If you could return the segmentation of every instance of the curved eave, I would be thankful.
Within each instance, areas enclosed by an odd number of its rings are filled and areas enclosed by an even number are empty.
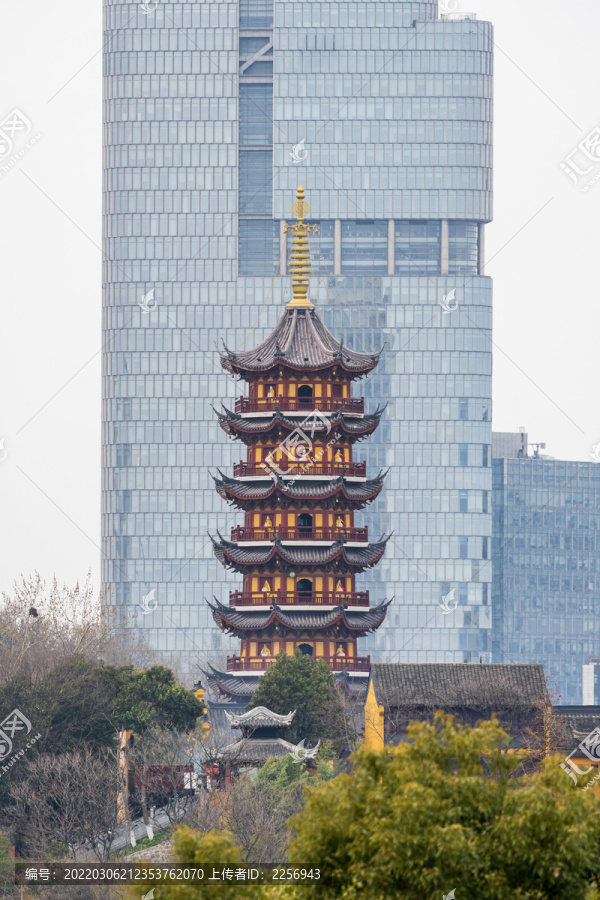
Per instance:
[[[346,347],[329,332],[314,308],[292,308],[288,306],[270,334],[254,348],[237,352],[229,350],[225,345],[221,357],[221,366],[228,372],[250,380],[272,371],[284,368],[292,372],[326,372],[338,367],[351,377],[359,377],[373,370],[378,364],[383,349],[369,353],[357,351]]]
[[[278,411],[273,411],[272,415],[261,419],[253,418],[247,418],[230,410],[224,406],[224,412],[215,410],[220,426],[225,433],[236,436],[263,436],[275,431],[286,431],[291,432],[297,429],[298,424],[294,419],[307,417],[305,412],[284,416]],[[341,412],[332,416],[330,422],[331,427],[329,433],[325,427],[315,429],[315,434],[318,438],[321,430],[323,438],[330,435],[332,431],[342,434],[348,438],[358,440],[370,436],[378,427],[386,406],[371,413],[367,414],[362,418],[347,418]]]
[[[258,377],[281,371],[285,374],[324,374],[333,369],[339,369],[354,380],[366,376],[378,366],[382,349],[376,353],[376,359],[359,367],[350,366],[342,359],[333,359],[323,364],[295,364],[282,357],[276,358],[271,362],[263,366],[250,367],[237,360],[235,353],[231,356],[221,353],[221,364],[223,369],[229,373],[240,377],[250,383]]]
[[[278,628],[285,632],[292,632],[298,630],[320,632],[342,630],[349,635],[360,638],[379,628],[385,619],[391,601],[380,604],[376,608],[350,612],[342,606],[329,611],[317,610],[306,610],[300,611],[286,610],[276,607],[268,611],[237,611],[223,606],[216,601],[215,605],[208,603],[215,622],[220,629],[242,638],[250,632],[263,632]]]
[[[230,567],[243,574],[267,566],[272,567],[280,562],[298,567],[333,567],[338,570],[343,567],[350,572],[362,572],[378,563],[384,555],[388,537],[384,537],[381,541],[360,547],[346,547],[342,540],[326,546],[313,545],[302,547],[283,546],[278,540],[266,546],[256,547],[244,547],[221,538],[219,542],[212,539],[215,557],[226,567]]]
[[[211,689],[216,693],[231,699],[247,700],[256,692],[259,682],[258,676],[243,677],[233,673],[224,673],[211,666],[209,671],[202,670]]]
[[[322,503],[338,497],[343,497],[346,502],[358,509],[364,507],[378,496],[383,487],[383,483],[387,473],[381,473],[374,479],[362,482],[350,482],[343,476],[326,481],[311,483],[309,476],[298,476],[293,484],[276,477],[266,482],[248,481],[230,478],[219,471],[220,478],[213,476],[217,492],[222,498],[243,508],[252,508],[254,504],[268,500],[295,502],[309,502]]]

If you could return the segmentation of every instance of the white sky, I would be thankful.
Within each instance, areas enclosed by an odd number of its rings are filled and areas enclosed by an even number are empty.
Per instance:
[[[3,91],[0,120],[17,106],[43,136],[9,172],[0,174],[0,241],[3,248],[0,437],[9,456],[0,464],[0,590],[9,589],[14,579],[38,569],[44,577],[74,582],[90,569],[99,583],[100,502],[101,194],[101,3],[64,0],[58,4],[32,0],[6,6],[3,12],[4,41],[0,69]],[[460,0],[460,7],[496,24],[495,222],[487,228],[487,273],[495,279],[495,344],[494,430],[510,431],[526,425],[531,440],[547,442],[549,454],[558,458],[588,460],[592,444],[600,442],[600,416],[595,371],[600,319],[597,269],[600,202],[600,181],[587,194],[576,188],[558,165],[600,122],[597,63],[600,5],[597,0]]]

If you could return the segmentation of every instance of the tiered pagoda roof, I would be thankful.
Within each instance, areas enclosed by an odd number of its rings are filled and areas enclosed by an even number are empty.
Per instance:
[[[208,684],[212,691],[219,696],[247,703],[258,688],[259,684],[259,676],[248,673],[236,673],[224,672],[216,668],[209,664],[208,670],[201,670],[205,676]]]
[[[294,566],[307,565],[318,566],[325,571],[346,572],[361,572],[375,565],[383,557],[389,536],[384,536],[380,542],[349,547],[344,538],[329,544],[325,543],[301,546],[284,544],[277,538],[267,544],[261,544],[256,546],[242,545],[226,540],[219,534],[219,542],[211,537],[216,558],[225,566],[240,572],[260,571],[262,567],[288,563]]]
[[[252,673],[236,673],[224,672],[210,665],[208,670],[201,670],[206,678],[208,685],[215,694],[222,697],[226,700],[247,703],[258,689],[260,676]],[[358,677],[350,672],[349,667],[340,672],[334,672],[336,686],[341,689],[351,698],[364,699],[369,679],[365,676]]]
[[[228,477],[218,470],[219,478],[212,476],[218,493],[224,499],[245,510],[253,509],[267,501],[280,507],[284,508],[298,502],[309,506],[318,505],[322,508],[337,508],[337,504],[343,499],[347,508],[355,510],[362,509],[380,494],[387,473],[380,472],[376,478],[363,481],[351,480],[343,474],[334,478],[323,480],[311,480],[309,473],[301,478],[296,476],[287,480],[274,473],[264,481],[239,479]]]
[[[370,632],[376,630],[383,622],[391,602],[385,602],[376,607],[350,610],[343,605],[328,609],[305,609],[281,608],[274,603],[268,610],[242,609],[240,610],[222,605],[215,599],[214,605],[209,603],[215,623],[224,631],[240,636],[245,636],[249,633],[260,632],[266,634],[277,633],[284,637],[299,630],[335,633],[341,639],[345,637],[364,637]]]
[[[288,412],[284,415],[280,410],[276,399],[271,411],[263,410],[260,417],[248,417],[230,410],[223,405],[224,412],[215,410],[220,426],[227,434],[238,437],[246,443],[258,438],[270,437],[275,433],[293,432],[298,426],[297,419],[306,417],[306,412],[298,410]],[[339,409],[332,412],[328,419],[330,426],[329,430],[324,422],[315,422],[312,427],[316,436],[342,434],[350,443],[366,438],[372,434],[378,426],[386,406],[379,408],[373,413],[366,414],[359,418],[345,415],[343,403]]]
[[[308,296],[310,269],[309,233],[318,229],[304,220],[311,211],[300,186],[291,211],[298,221],[283,228],[292,234],[290,265],[292,296],[274,330],[255,348],[235,352],[226,347],[220,358],[224,369],[249,383],[249,396],[236,399],[235,412],[225,407],[217,414],[222,430],[248,446],[248,460],[234,464],[233,478],[220,472],[213,477],[218,494],[227,502],[246,512],[244,525],[232,530],[231,540],[212,536],[215,557],[227,568],[244,574],[243,592],[232,594],[228,608],[217,600],[208,604],[218,628],[241,639],[240,655],[228,657],[226,673],[212,667],[205,674],[212,691],[243,703],[256,691],[260,678],[282,653],[307,653],[327,665],[343,689],[354,698],[364,691],[371,658],[359,656],[357,640],[376,630],[384,621],[390,603],[371,608],[342,599],[357,596],[354,576],[373,566],[384,556],[389,535],[369,544],[367,528],[355,528],[354,513],[373,501],[382,491],[385,474],[367,479],[366,463],[352,460],[352,446],[376,431],[384,409],[365,414],[364,398],[352,396],[351,383],[377,367],[382,350],[368,353],[350,349],[331,335],[317,314]],[[246,737],[230,749],[245,756],[255,751],[242,745]],[[286,597],[285,608],[273,601]],[[239,716],[239,728],[248,720]],[[277,755],[274,744],[268,753]]]
[[[229,372],[243,377],[267,374],[274,369],[281,369],[291,373],[324,372],[328,370],[336,370],[356,378],[363,376],[377,366],[382,350],[375,353],[362,353],[345,347],[330,334],[311,306],[288,307],[284,315],[269,336],[255,348],[249,350],[234,352],[225,347],[225,352],[221,354],[222,366]]]

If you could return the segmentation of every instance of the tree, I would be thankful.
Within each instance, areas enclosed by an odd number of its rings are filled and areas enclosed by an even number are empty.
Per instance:
[[[94,748],[112,746],[115,732],[110,718],[116,692],[107,690],[98,665],[79,656],[63,659],[53,670],[34,681],[27,675],[15,678],[0,687],[0,708],[9,711],[15,708],[20,709],[32,723],[33,727],[42,734],[38,747],[39,751],[57,754],[74,750],[84,742]]]
[[[275,664],[267,670],[260,680],[259,686],[246,709],[263,706],[276,713],[285,714],[296,709],[296,714],[289,731],[287,739],[296,743],[303,739],[309,741],[332,740],[338,754],[352,744],[353,735],[351,734],[343,702],[335,686],[334,676],[325,662],[296,651],[295,656],[288,656],[284,653],[279,655]]]
[[[115,700],[111,715],[113,724],[119,729],[133,729],[137,736],[153,726],[187,730],[195,727],[197,718],[204,714],[205,708],[190,690],[178,683],[172,671],[164,666],[155,665],[150,668],[141,670],[128,665],[117,668],[106,666],[103,671],[105,682],[109,690],[114,690]]]
[[[269,759],[259,770],[254,778],[244,777],[235,783],[231,790],[200,797],[191,810],[187,820],[191,825],[204,831],[210,828],[221,828],[231,833],[247,864],[279,864],[285,861],[289,836],[288,819],[300,811],[304,801],[304,791],[307,786],[335,777],[337,770],[333,765],[333,749],[326,745],[319,751],[315,773],[310,775],[305,767],[295,762],[290,755]]]
[[[117,729],[132,729],[134,733],[134,745],[128,756],[139,765],[141,786],[140,797],[142,812],[148,836],[153,838],[153,829],[148,812],[147,794],[149,758],[153,728],[173,729],[177,731],[191,731],[196,726],[198,718],[204,714],[205,708],[193,693],[177,682],[173,673],[163,666],[154,666],[145,670],[137,670],[130,666],[123,666],[117,669],[105,666],[103,674],[109,690],[115,691],[115,701],[112,710],[112,720]],[[176,808],[173,813],[178,816]]]
[[[145,885],[137,884],[128,889],[127,896],[132,900],[137,900],[153,887],[160,887],[159,896],[162,900],[201,900],[205,897],[213,900],[217,897],[221,900],[237,900],[245,898],[249,900],[260,900],[262,892],[261,887],[235,880],[219,882],[209,881],[213,867],[219,870],[244,866],[239,848],[235,844],[231,835],[226,832],[210,832],[204,835],[187,827],[177,829],[174,840],[174,860],[182,866],[204,868],[205,878],[200,883],[178,884],[159,882],[149,882]]]
[[[25,678],[33,682],[46,675],[68,658],[77,656],[97,662],[101,659],[114,665],[135,661],[139,666],[152,664],[156,655],[132,630],[125,627],[127,619],[116,606],[106,603],[104,597],[94,592],[89,573],[81,586],[78,581],[74,587],[59,584],[55,578],[49,588],[37,572],[31,577],[22,577],[21,583],[15,582],[11,593],[3,593],[0,602],[0,683],[8,682],[15,678]]]
[[[352,773],[310,790],[304,807],[293,823],[295,834],[290,850],[290,862],[321,867],[321,881],[294,889],[294,898],[394,898],[410,900],[444,896],[454,889],[457,896],[477,900],[542,900],[584,900],[600,874],[600,799],[574,789],[553,758],[534,774],[515,774],[521,765],[518,754],[507,754],[508,736],[494,719],[475,728],[455,724],[454,718],[438,712],[433,723],[413,723],[409,728],[409,742],[379,752],[358,750]]]
[[[48,754],[41,755],[24,766],[23,777],[11,785],[11,793],[16,803],[15,813],[25,840],[25,846],[32,857],[37,858],[51,851],[53,845],[62,847],[64,854],[70,850],[76,860],[79,847],[85,843],[99,860],[108,860],[114,834],[118,825],[118,759],[116,751],[106,750],[97,754],[87,748],[75,753],[65,753],[59,756]]]

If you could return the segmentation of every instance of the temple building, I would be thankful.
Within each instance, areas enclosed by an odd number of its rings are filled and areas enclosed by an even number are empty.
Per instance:
[[[372,371],[378,365],[379,353],[361,353],[347,348],[327,331],[309,298],[310,255],[309,232],[317,229],[303,220],[311,211],[300,186],[291,211],[298,221],[286,227],[292,236],[290,263],[292,298],[272,333],[254,349],[222,352],[221,360],[224,370],[248,383],[248,396],[237,400],[234,411],[226,408],[218,416],[222,430],[247,446],[247,459],[234,465],[233,478],[221,472],[214,479],[220,497],[244,512],[244,524],[232,528],[230,537],[213,538],[214,553],[222,565],[244,576],[242,589],[231,593],[228,606],[216,600],[209,604],[217,626],[241,640],[239,655],[229,656],[225,673],[213,667],[206,673],[212,689],[231,700],[243,701],[253,695],[260,677],[283,651],[291,655],[297,650],[325,661],[350,691],[367,682],[371,658],[357,656],[357,639],[377,630],[385,619],[389,601],[370,608],[368,591],[356,591],[356,576],[378,563],[385,553],[387,536],[371,543],[367,528],[355,526],[355,512],[365,508],[383,490],[384,474],[368,479],[365,464],[353,460],[354,444],[375,432],[384,409],[369,415],[364,412],[364,399],[351,396],[352,383]]]
[[[295,751],[295,746],[284,739],[283,735],[292,723],[296,710],[292,711],[286,715],[277,715],[263,706],[259,706],[243,714],[225,713],[232,729],[242,730],[242,738],[225,747],[220,756],[228,769],[244,767],[258,767],[271,758],[286,755]]]

